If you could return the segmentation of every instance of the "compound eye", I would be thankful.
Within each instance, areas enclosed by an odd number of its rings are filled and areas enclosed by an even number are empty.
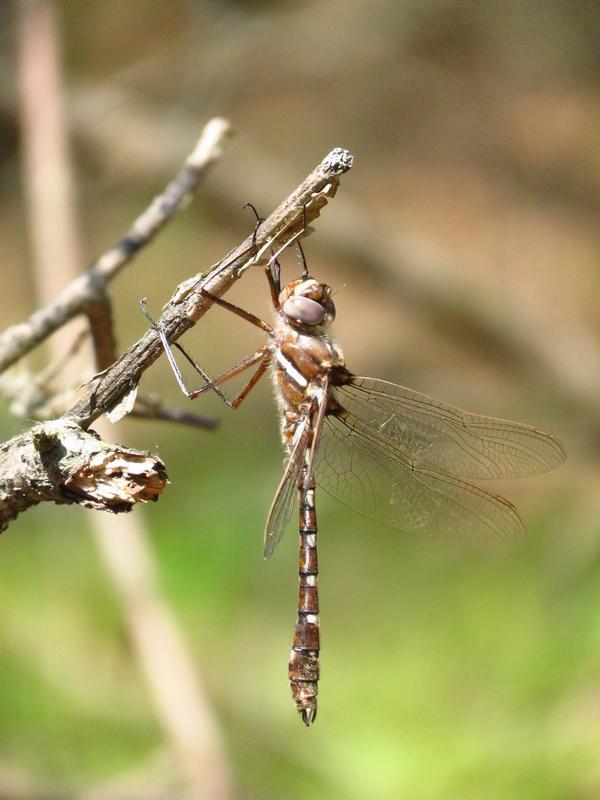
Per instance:
[[[303,296],[295,296],[289,298],[284,303],[282,309],[285,316],[300,323],[310,325],[317,325],[322,321],[325,316],[326,312],[325,308],[319,303]]]

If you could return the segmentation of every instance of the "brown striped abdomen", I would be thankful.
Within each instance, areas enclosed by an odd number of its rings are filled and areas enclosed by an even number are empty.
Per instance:
[[[320,649],[319,622],[317,532],[314,478],[299,487],[299,563],[298,568],[299,578],[298,613],[288,671],[292,695],[304,723],[308,726],[316,719],[319,672],[319,653]]]

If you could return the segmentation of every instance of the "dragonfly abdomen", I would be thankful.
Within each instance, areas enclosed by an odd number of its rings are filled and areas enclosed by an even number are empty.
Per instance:
[[[293,644],[290,656],[288,672],[293,699],[304,723],[308,726],[316,719],[319,672],[320,633],[319,626],[317,529],[316,514],[314,497],[315,493],[314,479],[309,478],[306,483],[304,477],[299,488],[299,556],[298,571],[299,577],[298,612]]]

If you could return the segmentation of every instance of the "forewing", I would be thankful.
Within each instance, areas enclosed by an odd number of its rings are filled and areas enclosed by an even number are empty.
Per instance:
[[[416,465],[388,438],[374,430],[360,419],[349,414],[344,417],[328,416],[325,423],[317,459],[316,475],[318,486],[360,513],[399,530],[433,535],[452,535],[482,538],[511,536],[523,532],[523,524],[515,508],[507,501],[444,471]]]
[[[284,534],[292,513],[301,470],[305,462],[305,457],[309,439],[309,417],[306,417],[299,425],[296,442],[286,463],[284,474],[277,490],[270,509],[265,527],[264,542],[264,558],[270,558]]]
[[[548,433],[522,423],[473,414],[402,386],[370,378],[354,376],[350,383],[335,388],[333,392],[340,405],[369,429],[376,431],[406,460],[422,471],[440,469],[454,476],[471,479],[523,477],[547,471],[561,464],[566,456],[563,445]]]

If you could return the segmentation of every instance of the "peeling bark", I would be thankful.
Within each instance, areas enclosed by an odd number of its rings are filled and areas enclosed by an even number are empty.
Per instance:
[[[156,501],[167,485],[168,479],[164,465],[158,457],[146,451],[135,450],[103,441],[91,430],[86,431],[69,420],[56,420],[40,424],[28,431],[0,445],[0,531],[4,530],[19,513],[41,502],[50,501],[59,504],[77,504],[90,508],[118,513],[128,511],[138,502]]]

